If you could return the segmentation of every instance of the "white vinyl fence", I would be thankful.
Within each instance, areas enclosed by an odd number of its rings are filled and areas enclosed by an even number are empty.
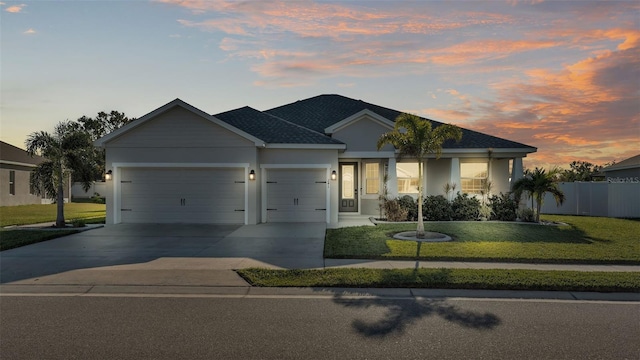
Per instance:
[[[99,193],[101,197],[104,197],[106,193],[106,182],[93,182],[89,190],[85,192],[82,186],[82,184],[78,183],[73,183],[71,190],[72,198],[89,198],[93,197],[95,193]]]
[[[551,214],[578,215],[612,217],[621,218],[640,218],[640,183],[610,183],[604,182],[574,182],[560,183],[559,188],[565,195],[565,199],[564,204],[558,207],[552,195],[547,193],[540,213]]]

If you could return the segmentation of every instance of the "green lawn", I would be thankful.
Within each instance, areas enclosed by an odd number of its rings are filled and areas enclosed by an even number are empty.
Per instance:
[[[41,205],[5,206],[0,207],[0,227],[12,225],[20,225],[49,222],[54,223],[56,218],[56,213],[57,209],[55,204]],[[0,229],[0,251],[6,250],[76,233],[78,230],[32,230],[10,229]],[[67,203],[65,206],[65,218],[67,222],[74,220],[81,219],[85,223],[104,223],[106,214],[106,207],[104,204],[84,203]]]
[[[21,225],[48,222],[55,222],[56,218],[56,204],[49,204],[45,205],[33,205],[11,206],[4,206],[0,207],[0,227],[12,225]],[[64,205],[65,219],[68,221],[75,219],[91,219],[86,222],[103,221],[106,214],[106,205],[102,204],[86,203],[68,203]]]
[[[441,222],[424,224],[427,230],[445,233],[453,237],[454,242],[440,243],[422,243],[419,258],[426,260],[493,261],[508,262],[581,263],[615,263],[640,264],[640,222],[632,220],[594,217],[564,216],[548,216],[542,219],[564,222],[570,226],[545,226],[533,224],[481,222]],[[417,254],[417,242],[393,240],[391,236],[395,232],[415,229],[415,224],[396,224],[371,227],[358,227],[327,230],[325,245],[325,258],[415,259]]]
[[[444,288],[467,289],[514,290],[586,291],[611,292],[640,292],[640,276],[631,272],[597,272],[481,269],[384,269],[349,269],[345,268],[318,270],[278,270],[253,268],[238,270],[239,274],[252,285],[268,287],[315,287],[402,288]]]

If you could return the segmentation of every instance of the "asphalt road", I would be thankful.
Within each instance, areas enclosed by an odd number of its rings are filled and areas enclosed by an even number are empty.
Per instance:
[[[5,359],[336,359],[640,359],[640,303],[626,302],[488,299],[465,299],[369,298],[261,296],[238,298],[219,296],[163,296],[141,295],[65,296],[1,296],[0,301],[0,358]]]

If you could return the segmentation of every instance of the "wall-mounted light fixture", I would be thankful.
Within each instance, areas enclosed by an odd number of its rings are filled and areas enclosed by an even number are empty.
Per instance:
[[[334,169],[331,174],[331,180],[336,180],[337,178],[337,173]]]
[[[105,180],[108,181],[112,180],[112,170],[108,170],[105,174]]]
[[[249,174],[249,180],[255,180],[255,175],[256,175],[254,170],[251,170]]]

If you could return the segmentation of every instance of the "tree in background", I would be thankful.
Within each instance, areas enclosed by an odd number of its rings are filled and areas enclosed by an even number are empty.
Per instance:
[[[378,140],[377,145],[378,150],[382,149],[386,144],[390,144],[399,150],[400,156],[409,156],[415,158],[418,162],[419,181],[418,190],[418,224],[416,234],[417,238],[425,238],[422,207],[423,203],[423,164],[428,154],[435,154],[438,159],[442,152],[442,146],[444,142],[450,139],[460,141],[462,137],[462,132],[460,128],[456,126],[447,124],[443,124],[433,128],[430,121],[411,114],[403,113],[396,118],[394,128],[392,131],[382,134]],[[395,169],[389,169],[389,171],[395,171]]]
[[[581,181],[596,181],[600,180],[595,176],[605,167],[615,164],[615,161],[601,165],[595,165],[589,162],[585,161],[574,161],[569,164],[570,169],[566,169],[561,172],[560,177],[560,181],[568,182]]]
[[[70,122],[60,122],[55,126],[53,134],[43,131],[31,133],[25,142],[26,150],[31,156],[36,155],[42,156],[47,159],[32,170],[30,182],[31,187],[37,195],[46,196],[54,200],[57,204],[57,210],[56,227],[65,227],[64,208],[64,180],[70,174],[81,183],[85,191],[89,189],[93,180],[93,171],[96,165],[95,149],[88,133],[81,130],[77,124]]]
[[[94,118],[83,116],[77,120],[77,123],[83,131],[87,133],[92,141],[94,141],[135,120],[135,118],[129,118],[123,113],[114,110],[109,113],[101,112]],[[102,180],[102,177],[105,172],[105,149],[94,148],[94,153],[96,166],[93,171],[93,180]],[[81,181],[81,180],[74,178],[74,181]]]

